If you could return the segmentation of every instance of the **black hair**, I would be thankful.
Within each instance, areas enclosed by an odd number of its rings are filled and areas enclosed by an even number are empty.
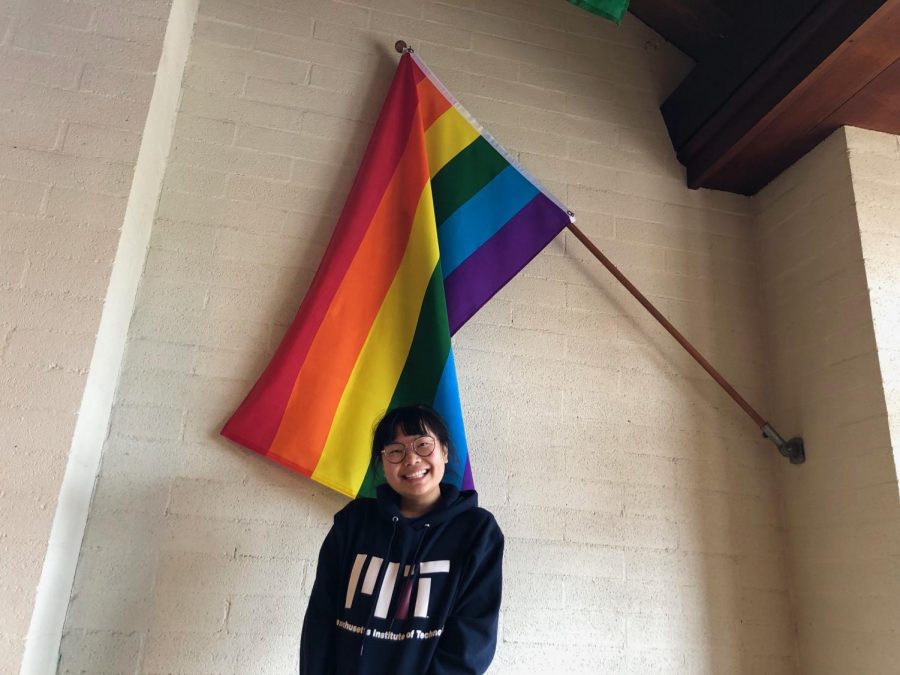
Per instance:
[[[406,435],[424,435],[430,433],[434,435],[438,441],[448,449],[448,455],[452,450],[448,428],[441,416],[430,406],[423,404],[416,404],[394,408],[388,411],[377,424],[373,433],[372,454],[372,463],[377,466],[381,457],[381,450],[393,441],[398,431]]]

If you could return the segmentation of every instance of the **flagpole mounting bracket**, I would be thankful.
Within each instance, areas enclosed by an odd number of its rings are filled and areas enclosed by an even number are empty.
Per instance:
[[[414,53],[413,48],[407,45],[407,43],[403,40],[397,40],[394,46],[397,53],[402,54],[410,53]]]
[[[767,438],[773,442],[779,450],[780,454],[789,460],[791,464],[800,464],[805,463],[805,449],[803,441],[801,437],[794,437],[786,442],[768,422],[762,428],[763,436]]]

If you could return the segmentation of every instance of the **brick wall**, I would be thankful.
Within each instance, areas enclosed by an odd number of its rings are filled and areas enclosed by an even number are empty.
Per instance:
[[[779,471],[790,562],[791,590],[797,621],[800,664],[802,673],[892,672],[900,655],[895,633],[900,622],[900,597],[896,577],[900,511],[885,392],[896,390],[890,365],[898,343],[889,326],[897,321],[896,300],[889,292],[896,256],[891,244],[898,220],[883,216],[896,208],[896,197],[886,198],[896,181],[897,150],[896,139],[849,128],[839,130],[758,194],[762,276],[766,302],[774,419],[805,438],[808,460],[801,468],[783,464]]]
[[[81,400],[133,172],[170,4],[168,0],[133,2],[80,2],[8,0],[0,3],[0,175],[0,433],[4,440],[4,469],[0,478],[0,561],[0,672],[17,673],[76,418]]]
[[[480,121],[579,216],[579,224],[754,403],[767,408],[752,208],[744,197],[686,189],[656,108],[690,66],[686,59],[629,16],[620,29],[562,2],[519,0],[482,4],[407,0],[291,2],[202,1],[165,185],[130,332],[126,360],[75,584],[62,649],[61,671],[289,673],[295,666],[299,630],[319,544],[343,498],[219,439],[216,432],[260,372],[290,321],[327,242],[396,62],[393,41],[407,40]],[[454,344],[476,475],[483,503],[495,512],[508,538],[501,640],[493,672],[793,672],[795,658],[772,451],[747,419],[574,240],[561,236],[459,333]]]
[[[856,209],[859,223],[861,244],[866,270],[873,321],[893,452],[895,471],[900,458],[900,329],[900,278],[897,273],[900,256],[900,208],[898,201],[900,182],[900,137],[849,127],[846,131]],[[900,546],[895,551],[900,553]]]

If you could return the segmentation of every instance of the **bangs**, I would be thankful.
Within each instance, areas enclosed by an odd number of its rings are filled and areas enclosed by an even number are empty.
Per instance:
[[[403,407],[390,412],[382,419],[375,431],[374,438],[374,444],[379,447],[383,447],[392,442],[397,435],[425,435],[429,433],[429,426],[425,418],[425,411],[412,407]]]
[[[384,415],[375,428],[373,435],[372,458],[377,458],[384,447],[391,443],[398,434],[413,436],[432,435],[442,444],[451,447],[448,430],[446,425],[437,412],[428,406],[420,404],[395,408]]]
[[[414,414],[418,411],[404,411],[404,413],[397,416],[392,429],[394,437],[400,432],[404,435],[426,435],[430,433],[429,429],[423,416]]]

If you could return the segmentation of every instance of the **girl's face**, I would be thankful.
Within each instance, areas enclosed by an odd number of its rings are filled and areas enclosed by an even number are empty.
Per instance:
[[[440,496],[440,483],[444,476],[448,455],[447,447],[440,442],[426,426],[426,434],[407,435],[400,429],[396,430],[393,441],[383,448],[382,460],[386,481],[402,497],[402,505],[431,506]]]

